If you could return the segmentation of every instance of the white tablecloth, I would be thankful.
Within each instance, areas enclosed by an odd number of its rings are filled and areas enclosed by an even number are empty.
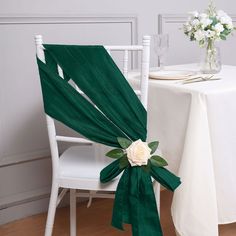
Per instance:
[[[175,191],[172,206],[172,214],[175,226],[181,236],[218,236],[218,224],[232,223],[236,221],[236,67],[230,66],[223,66],[222,72],[216,76],[223,79],[218,81],[193,83],[184,85],[179,82],[171,81],[149,80],[149,107],[148,112],[149,116],[148,120],[149,126],[148,130],[149,136],[149,140],[159,140],[163,156],[169,161],[169,169],[181,177],[182,183],[180,187]],[[197,68],[192,65],[172,67],[172,69],[182,69],[193,70]],[[131,73],[130,78],[131,83],[136,83],[136,75]]]

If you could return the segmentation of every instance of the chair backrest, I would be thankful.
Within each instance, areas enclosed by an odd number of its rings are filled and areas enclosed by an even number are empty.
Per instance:
[[[144,36],[142,41],[142,45],[115,46],[104,46],[110,55],[112,51],[120,51],[124,53],[123,62],[123,73],[126,78],[128,77],[128,72],[129,52],[137,51],[141,51],[142,55],[141,64],[140,89],[134,92],[139,96],[142,103],[145,108],[147,108],[148,92],[148,83],[149,69],[150,47],[150,36]],[[51,152],[53,169],[53,175],[56,175],[58,173],[56,171],[59,165],[59,160],[58,141],[79,143],[88,144],[92,144],[93,142],[83,138],[70,137],[66,136],[57,135],[54,120],[50,116],[46,115],[46,117],[49,139]],[[43,40],[41,35],[36,35],[35,38],[37,56],[41,61],[45,62],[45,57],[44,53]],[[63,78],[63,74],[61,69],[58,65],[58,71],[59,75]],[[78,92],[82,93],[76,85],[75,84],[75,88]]]

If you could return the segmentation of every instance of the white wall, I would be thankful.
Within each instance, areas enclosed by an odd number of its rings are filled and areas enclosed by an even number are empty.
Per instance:
[[[195,44],[188,41],[179,29],[186,18],[185,13],[196,9],[201,10],[206,7],[208,1],[200,0],[196,1],[183,0],[175,1],[167,0],[163,1],[157,0],[144,1],[140,0],[121,0],[117,1],[105,0],[96,1],[88,0],[43,0],[39,1],[27,0],[0,0],[0,109],[1,113],[0,122],[0,224],[15,219],[45,210],[47,206],[48,196],[50,185],[50,159],[45,157],[49,156],[48,141],[43,113],[40,87],[35,60],[35,54],[33,36],[38,33],[44,34],[44,40],[50,43],[59,40],[57,42],[90,44],[94,43],[101,44],[123,44],[140,43],[143,34],[154,34],[158,32],[158,27],[170,34],[170,50],[168,60],[169,64],[189,62],[197,62],[199,50]],[[235,37],[224,42],[222,56],[225,63],[235,65],[236,46]],[[228,0],[226,5],[224,0],[216,1],[218,8],[222,8],[233,16],[234,21],[236,21],[236,1]],[[162,21],[157,22],[160,13]]]

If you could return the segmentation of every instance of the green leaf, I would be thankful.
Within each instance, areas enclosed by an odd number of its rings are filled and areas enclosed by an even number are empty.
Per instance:
[[[227,36],[232,32],[230,30],[226,29],[221,33],[225,36]]]
[[[222,40],[226,40],[226,36],[222,34],[221,33],[220,37]]]
[[[160,167],[167,166],[168,164],[166,160],[159,156],[155,155],[153,156],[152,156],[150,160],[153,165]]]
[[[212,21],[212,25],[215,26],[218,22],[217,18],[215,17],[210,17],[210,18]]]
[[[153,154],[156,150],[159,144],[159,142],[158,141],[154,141],[148,144],[148,145],[151,150],[151,154]]]
[[[123,149],[126,149],[131,145],[132,141],[128,139],[120,137],[117,138],[118,142]]]
[[[120,160],[119,163],[119,168],[122,169],[126,168],[129,164],[129,162],[127,158],[127,155],[124,155],[123,157],[118,160]]]
[[[124,155],[124,151],[121,149],[114,149],[106,153],[106,157],[107,155],[108,157],[117,159],[122,157]]]

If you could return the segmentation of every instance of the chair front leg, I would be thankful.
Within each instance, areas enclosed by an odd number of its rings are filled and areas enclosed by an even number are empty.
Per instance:
[[[74,189],[70,189],[70,236],[76,236],[76,190]]]
[[[45,236],[50,236],[52,235],[53,227],[55,216],[57,204],[58,192],[59,189],[58,184],[53,181],[51,191],[49,206],[48,212],[46,225],[45,232]]]
[[[153,185],[155,196],[157,207],[158,213],[159,211],[159,217],[160,215],[160,184],[156,181],[154,179],[153,184]]]

